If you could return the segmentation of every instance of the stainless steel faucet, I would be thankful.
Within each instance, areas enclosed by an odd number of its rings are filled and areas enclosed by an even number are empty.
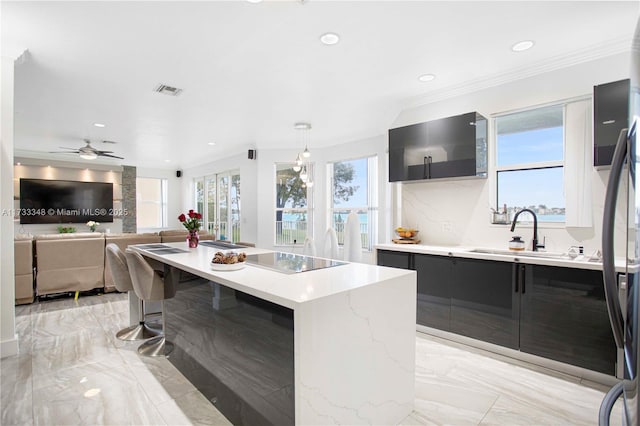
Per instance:
[[[543,244],[538,245],[537,222],[537,217],[534,211],[530,209],[526,208],[517,212],[514,217],[512,223],[510,231],[512,232],[515,230],[517,219],[520,214],[524,212],[529,212],[533,217],[533,232],[532,251],[538,251],[538,248],[543,248],[546,246]]]

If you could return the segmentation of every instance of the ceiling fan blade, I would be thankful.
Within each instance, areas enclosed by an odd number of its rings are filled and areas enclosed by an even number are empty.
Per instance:
[[[77,151],[78,149],[78,148],[62,147],[58,147],[62,149],[67,149]]]
[[[123,159],[125,158],[109,154],[105,154],[100,152],[98,152],[98,155],[101,156],[113,158],[119,159]]]
[[[109,151],[97,150],[93,150],[99,155],[101,155],[105,153],[113,153],[113,151]]]
[[[64,153],[77,154],[81,152],[77,150],[76,150],[72,151],[51,151],[48,153]]]

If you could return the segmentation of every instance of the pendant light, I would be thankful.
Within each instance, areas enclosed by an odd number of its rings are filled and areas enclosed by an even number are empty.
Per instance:
[[[296,159],[295,164],[292,169],[296,172],[300,172],[302,167],[302,161],[300,157],[300,154],[298,154]]]
[[[308,148],[309,139],[311,127],[310,123],[302,122],[298,122],[294,124],[294,129],[300,131],[300,138],[303,143],[305,147],[302,153],[302,157],[307,160],[311,155],[311,154]]]

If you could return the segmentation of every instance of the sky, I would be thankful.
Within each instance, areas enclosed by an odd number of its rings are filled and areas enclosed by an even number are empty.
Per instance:
[[[505,202],[509,206],[524,206],[544,204],[548,207],[564,207],[563,168],[542,169],[510,172],[500,172],[498,176],[499,194],[498,205],[500,209]],[[555,127],[531,131],[499,135],[497,141],[498,153],[496,161],[497,166],[507,166],[517,164],[526,164],[546,161],[563,160],[563,127]]]

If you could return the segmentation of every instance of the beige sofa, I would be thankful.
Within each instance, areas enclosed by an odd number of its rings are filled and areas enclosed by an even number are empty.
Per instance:
[[[32,303],[34,300],[33,262],[33,238],[30,236],[17,236],[14,241],[14,260],[15,282],[15,305]]]
[[[128,234],[105,234],[105,248],[107,244],[114,243],[123,251],[130,245],[138,244],[159,243],[161,242],[161,237],[157,234],[153,233],[143,234]],[[115,284],[110,269],[105,265],[105,272],[104,276],[105,290],[107,292],[115,291]]]
[[[168,230],[160,231],[159,234],[162,243],[175,242],[186,242],[188,235],[188,231],[185,229],[181,230]],[[207,233],[209,232],[202,230],[198,232],[200,240],[215,240],[215,235]]]
[[[56,234],[35,236],[36,287],[38,295],[43,295],[63,292],[84,291],[104,287],[104,267],[105,239],[102,233],[89,233]]]

